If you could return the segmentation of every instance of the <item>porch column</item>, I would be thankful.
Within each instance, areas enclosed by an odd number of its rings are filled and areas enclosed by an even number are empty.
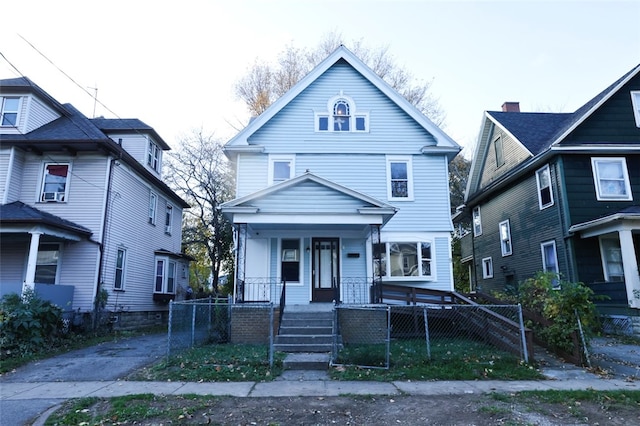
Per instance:
[[[640,308],[640,278],[633,240],[632,233],[630,230],[621,230],[619,233],[619,237],[622,255],[623,266],[627,295],[630,307]]]
[[[236,251],[236,268],[235,291],[235,299],[238,303],[244,301],[245,274],[246,258],[246,249],[247,227],[247,223],[239,223],[236,228],[237,232]]]
[[[36,272],[37,259],[40,237],[42,233],[38,232],[30,232],[31,238],[27,266],[26,274],[22,290],[23,295],[27,289],[34,290],[35,270]]]

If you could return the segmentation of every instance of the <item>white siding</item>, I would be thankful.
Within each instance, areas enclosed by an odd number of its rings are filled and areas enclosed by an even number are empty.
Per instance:
[[[88,241],[80,242],[69,242],[63,245],[61,253],[62,257],[59,265],[60,271],[58,284],[74,286],[73,309],[79,309],[82,311],[92,311],[95,292],[96,274],[99,257],[99,249],[97,243]],[[64,310],[71,310],[70,307]]]
[[[160,172],[162,169],[162,150],[160,156],[160,164],[159,171],[157,171],[148,166],[147,161],[149,139],[146,135],[140,134],[130,134],[126,135],[120,134],[116,134],[109,137],[117,143],[121,140],[122,147],[149,171],[160,177]]]
[[[53,110],[36,97],[30,96],[29,98],[29,102],[23,102],[23,111],[25,119],[27,119],[26,123],[25,133],[28,133],[38,128],[55,120],[61,116],[60,114]],[[28,113],[27,110],[27,104],[29,104],[28,109]]]

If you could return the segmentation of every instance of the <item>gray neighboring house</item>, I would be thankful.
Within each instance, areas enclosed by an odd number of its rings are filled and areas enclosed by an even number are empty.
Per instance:
[[[608,296],[608,300],[597,302],[600,312],[610,320],[609,324],[629,332],[640,333],[640,278],[638,267],[640,260],[640,66],[639,64],[573,113],[521,113],[517,102],[505,102],[502,111],[485,111],[469,178],[464,209],[455,220],[471,223],[471,231],[462,238],[462,260],[470,267],[471,289],[487,293],[513,286],[543,270],[561,274],[564,279],[589,285],[596,293]]]
[[[138,119],[87,118],[70,104],[61,104],[28,78],[0,79],[0,294],[19,293],[32,288],[42,297],[53,301],[73,316],[78,323],[90,317],[104,296],[108,295],[105,308],[115,314],[112,318],[123,326],[153,323],[163,320],[169,300],[183,297],[188,286],[189,260],[181,251],[181,226],[183,209],[190,207],[162,181],[162,154],[171,148],[153,129]]]

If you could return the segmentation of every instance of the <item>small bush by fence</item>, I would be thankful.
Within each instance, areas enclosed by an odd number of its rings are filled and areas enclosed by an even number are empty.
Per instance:
[[[386,368],[403,358],[409,357],[415,360],[451,359],[455,357],[466,357],[481,353],[496,354],[496,349],[519,362],[533,361],[530,332],[524,328],[519,305],[464,305],[422,306],[393,305],[388,306],[339,306],[335,308],[334,343],[332,361],[333,365],[355,365],[371,368]]]

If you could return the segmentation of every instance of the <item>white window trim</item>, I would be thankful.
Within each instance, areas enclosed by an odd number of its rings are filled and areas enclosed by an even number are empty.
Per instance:
[[[302,237],[285,237],[280,239],[279,237],[277,247],[278,245],[277,260],[278,270],[277,274],[280,275],[279,280],[280,282],[283,278],[282,276],[282,240],[299,240],[298,251],[298,263],[299,269],[298,273],[299,281],[287,281],[287,286],[291,285],[294,286],[304,286],[303,277],[303,267],[305,252],[301,249],[304,242]],[[309,258],[309,263],[312,260]]]
[[[116,260],[114,270],[114,280],[113,289],[116,291],[123,291],[125,290],[127,263],[127,252],[126,248],[122,247],[117,247],[116,252]],[[118,259],[118,254],[121,250],[123,253],[123,257],[121,278],[120,287],[116,287],[117,281]]]
[[[603,270],[603,274],[605,281],[610,282],[617,282],[612,280],[609,271],[607,258],[607,254],[604,246],[603,241],[607,240],[611,240],[616,241],[616,238],[608,236],[600,236],[599,239],[600,254],[601,258],[601,263]],[[624,280],[624,267],[622,257],[620,261],[623,267],[622,274],[622,280]],[[618,244],[620,246],[618,238]]]
[[[633,112],[635,120],[636,126],[640,128],[640,91],[631,91],[630,93],[632,102]]]
[[[21,115],[21,111],[23,106],[23,96],[0,96],[0,127],[7,128],[18,128],[20,124]],[[4,107],[5,103],[5,99],[15,99],[18,98],[18,104],[16,114],[16,121],[14,125],[3,125],[2,122],[4,117],[5,111]],[[12,112],[14,111],[9,111]]]
[[[156,256],[154,260],[154,274],[153,289],[154,293],[159,294],[175,294],[178,286],[177,275],[177,271],[178,263],[168,257],[164,256]],[[157,291],[156,287],[157,269],[157,265],[159,261],[163,261],[162,282],[162,287],[161,291]],[[174,272],[173,291],[168,293],[167,289],[169,276],[169,265],[171,262],[174,266]]]
[[[61,264],[63,253],[63,244],[59,243],[51,242],[42,243],[42,242],[39,244],[44,244],[48,245],[57,246],[58,257],[56,260],[56,270],[54,280],[54,284],[58,284],[61,271]],[[37,258],[36,261],[36,268],[42,264],[37,263]],[[41,250],[39,245],[38,250],[38,254]]]
[[[399,236],[397,237],[391,237],[391,239],[385,239],[380,243],[384,244],[384,254],[386,261],[386,273],[382,277],[383,281],[433,281],[437,280],[436,273],[437,272],[435,239],[427,238],[422,238],[416,239],[415,237],[409,238],[403,238]],[[417,261],[419,276],[392,276],[389,262],[390,256],[389,249],[389,245],[394,243],[411,244],[416,245],[418,259]],[[430,269],[432,275],[422,275],[422,243],[429,243],[431,248]]]
[[[477,206],[473,208],[472,213],[472,222],[474,237],[476,237],[482,235],[482,226],[481,213],[480,206]],[[479,230],[477,233],[476,230],[475,217],[475,213],[477,210],[478,218],[478,224]]]
[[[316,112],[314,114],[314,129],[316,133],[369,133],[369,111],[359,111],[357,110],[355,101],[349,96],[345,95],[340,90],[340,94],[332,97],[327,101],[326,111]],[[334,130],[335,122],[334,123],[333,107],[338,100],[344,100],[348,103],[350,112],[349,119],[349,131],[338,131]],[[365,130],[356,130],[356,118],[364,118],[365,122]],[[328,119],[328,123],[327,130],[319,130],[319,119],[322,117]]]
[[[279,162],[290,162],[290,174],[289,179],[293,178],[295,174],[295,155],[269,155],[268,178],[268,184],[271,185],[282,181],[274,182],[274,163]]]
[[[69,191],[70,183],[70,178],[72,174],[72,163],[64,161],[58,162],[44,162],[41,171],[42,175],[40,189],[38,196],[37,202],[42,203],[51,203],[49,202],[66,203],[68,200]],[[46,171],[48,165],[67,166],[67,174],[65,184],[65,191],[61,192],[47,193],[50,194],[55,194],[53,199],[45,200],[45,179],[47,174]]]
[[[504,153],[504,141],[502,137],[502,135],[497,135],[499,136],[495,137],[493,142],[494,148],[494,153],[496,164],[496,168],[500,168],[501,167],[505,164]],[[500,154],[500,158],[498,157],[498,153]],[[498,149],[498,145],[499,147],[501,149]]]
[[[387,196],[388,200],[393,201],[414,201],[413,167],[412,166],[412,156],[387,156],[386,159],[387,185]],[[392,197],[391,172],[391,163],[400,163],[403,162],[407,164],[407,175],[408,185],[407,189],[408,195],[407,197]]]
[[[630,201],[633,199],[630,185],[630,181],[625,157],[592,157],[591,159],[595,190],[596,192],[596,197],[598,201]],[[625,188],[627,195],[625,196],[605,196],[601,194],[600,182],[598,166],[596,165],[600,162],[617,162],[621,163]]]
[[[161,168],[162,156],[162,150],[158,144],[150,138],[148,138],[147,151],[147,166],[159,174]]]
[[[538,195],[539,207],[540,210],[550,207],[554,205],[554,200],[553,187],[551,183],[551,177],[550,168],[548,164],[541,168],[536,171],[536,178]],[[543,188],[542,189],[540,179],[539,177],[540,173],[546,170],[547,174],[548,172],[549,180],[550,202],[546,204],[543,204],[541,192]]]
[[[543,271],[548,272],[560,273],[559,272],[559,267],[558,263],[557,250],[556,244],[554,240],[550,240],[552,241],[548,241],[541,243],[540,248],[541,246],[541,253],[542,259]],[[547,247],[548,246],[552,246],[555,259],[555,263],[556,267],[558,270],[554,271],[548,271],[548,267],[546,263],[545,247]]]
[[[165,233],[171,236],[174,219],[173,218],[174,214],[173,209],[173,205],[169,203],[166,204],[165,213]]]
[[[487,257],[482,259],[482,267],[483,279],[490,279],[494,277],[493,270],[493,264],[492,259],[491,257]],[[487,264],[489,267],[489,272],[487,272],[487,267],[486,269]]]
[[[149,213],[148,222],[149,224],[154,225],[156,224],[157,211],[158,201],[158,196],[155,192],[151,191],[150,193],[149,204],[149,208],[148,215]]]
[[[510,220],[506,220],[499,223],[499,234],[501,250],[502,256],[505,257],[513,254],[513,244],[510,227]],[[502,235],[502,228],[503,224],[506,224],[508,236],[509,246],[509,250],[506,251],[504,241]]]

